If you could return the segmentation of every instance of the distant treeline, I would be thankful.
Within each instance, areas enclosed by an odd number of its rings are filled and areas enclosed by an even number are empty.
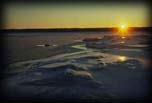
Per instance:
[[[1,30],[2,32],[7,33],[11,33],[24,32],[22,33],[29,32],[97,32],[110,31],[114,31],[118,29],[116,28],[57,28],[53,29],[9,29]],[[152,27],[130,27],[131,30],[136,31],[151,31],[152,29]]]

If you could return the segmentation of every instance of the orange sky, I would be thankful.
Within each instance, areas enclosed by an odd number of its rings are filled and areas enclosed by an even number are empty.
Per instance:
[[[128,26],[135,27],[142,27],[149,26],[149,22],[148,24],[149,18],[149,14],[148,12],[149,10],[147,5],[142,3],[143,4],[100,4],[82,4],[84,3],[78,4],[24,4],[10,3],[5,5],[4,12],[5,21],[4,28],[7,29],[13,29],[34,28],[86,28],[107,27],[116,27],[123,23],[127,24]]]

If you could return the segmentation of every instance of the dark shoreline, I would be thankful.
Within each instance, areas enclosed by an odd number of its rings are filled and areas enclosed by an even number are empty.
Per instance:
[[[4,29],[0,30],[1,31],[5,33],[19,33],[17,32],[21,33],[24,32],[22,33],[31,32],[40,32],[38,33],[43,32],[98,32],[111,31],[115,31],[118,29],[116,28],[55,28],[51,29],[49,28],[47,29]],[[152,27],[131,27],[128,29],[135,31],[147,31],[148,32],[152,30]]]

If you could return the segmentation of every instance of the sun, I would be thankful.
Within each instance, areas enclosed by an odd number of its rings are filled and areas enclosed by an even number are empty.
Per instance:
[[[119,28],[120,32],[123,33],[127,32],[128,28],[126,24],[121,24]]]
[[[128,37],[128,28],[127,24],[123,23],[119,25],[118,30],[118,34],[120,35],[121,39],[125,39],[126,37],[127,35]]]
[[[121,24],[120,27],[120,29],[125,30],[123,29],[127,29],[127,25],[125,24]]]
[[[126,28],[126,24],[121,24],[121,28],[123,29]]]

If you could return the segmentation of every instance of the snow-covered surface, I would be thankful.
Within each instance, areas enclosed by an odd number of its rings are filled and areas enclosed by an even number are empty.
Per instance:
[[[70,47],[80,49],[81,51],[71,53],[67,53],[61,54],[43,59],[25,61],[23,62],[18,62],[10,65],[15,67],[5,71],[6,78],[4,80],[5,92],[7,96],[11,99],[42,99],[49,100],[55,98],[60,98],[69,99],[73,98],[84,99],[95,99],[99,100],[110,99],[119,99],[128,98],[133,99],[140,98],[144,97],[148,95],[148,85],[149,81],[147,67],[146,58],[141,58],[140,55],[147,53],[141,49],[107,49],[103,50],[88,48],[87,49],[84,44],[74,45]],[[130,56],[131,53],[140,53],[135,57]]]

